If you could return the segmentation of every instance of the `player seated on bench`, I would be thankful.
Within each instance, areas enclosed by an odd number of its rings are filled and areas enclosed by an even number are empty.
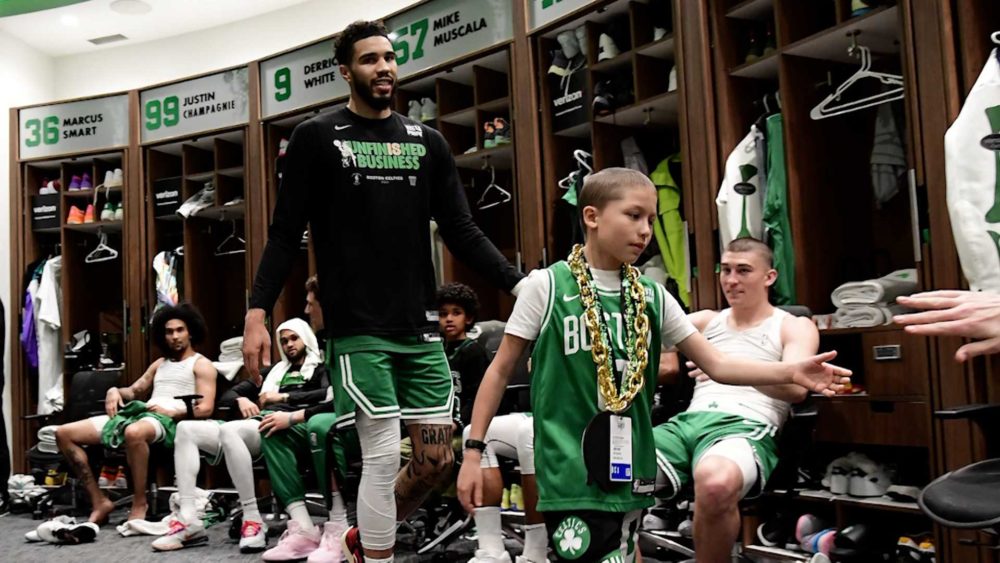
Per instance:
[[[88,493],[93,508],[88,521],[99,524],[105,522],[115,504],[101,491],[89,465],[88,456],[82,446],[103,445],[114,449],[124,445],[131,473],[134,496],[128,520],[145,519],[148,506],[146,496],[150,444],[162,444],[167,447],[173,446],[177,421],[189,416],[184,402],[175,397],[197,394],[203,397],[193,405],[193,417],[206,418],[211,415],[214,405],[217,372],[209,360],[195,351],[194,347],[202,342],[206,333],[205,322],[200,313],[190,304],[163,307],[154,314],[151,324],[152,341],[164,355],[152,363],[143,375],[129,387],[108,389],[105,402],[105,414],[59,426],[56,430],[56,440],[61,452],[65,455],[80,483]]]

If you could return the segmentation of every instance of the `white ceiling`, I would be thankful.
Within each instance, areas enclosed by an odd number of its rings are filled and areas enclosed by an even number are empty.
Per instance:
[[[111,0],[90,0],[65,7],[15,16],[0,18],[0,31],[15,37],[37,50],[54,57],[91,52],[174,36],[223,25],[302,3],[308,0],[142,0],[152,8],[148,13],[140,15],[123,15],[110,9]],[[124,35],[129,39],[97,47],[87,40],[115,34]],[[76,25],[65,25],[64,20],[76,19]]]

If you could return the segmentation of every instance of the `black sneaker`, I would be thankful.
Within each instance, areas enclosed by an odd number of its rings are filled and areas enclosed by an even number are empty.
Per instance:
[[[772,547],[783,547],[788,544],[788,540],[794,533],[794,521],[783,513],[778,513],[775,517],[764,522],[757,528],[757,538],[761,545]]]

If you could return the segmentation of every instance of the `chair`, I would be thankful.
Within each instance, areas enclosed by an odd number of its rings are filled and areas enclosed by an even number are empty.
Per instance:
[[[971,464],[940,476],[924,488],[918,499],[922,511],[935,521],[946,527],[962,529],[980,529],[995,536],[1000,536],[1000,496],[997,492],[1000,487],[1000,458],[991,458]],[[995,424],[1000,417],[1000,404],[979,404],[956,407],[935,412],[936,416],[945,420],[968,419],[976,421],[985,427],[984,422]],[[961,544],[981,546],[1000,551],[1000,545],[984,545],[968,539],[959,539]]]

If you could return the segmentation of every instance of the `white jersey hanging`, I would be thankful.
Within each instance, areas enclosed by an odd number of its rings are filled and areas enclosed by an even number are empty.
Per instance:
[[[744,237],[752,237],[762,241],[763,229],[762,211],[764,196],[764,137],[756,126],[752,126],[750,132],[737,146],[726,161],[725,175],[716,200],[720,229],[720,241],[722,250],[734,239]]]
[[[968,97],[958,117],[945,134],[945,147],[948,209],[958,253],[964,274],[972,291],[1000,292],[1000,62],[994,49]]]

